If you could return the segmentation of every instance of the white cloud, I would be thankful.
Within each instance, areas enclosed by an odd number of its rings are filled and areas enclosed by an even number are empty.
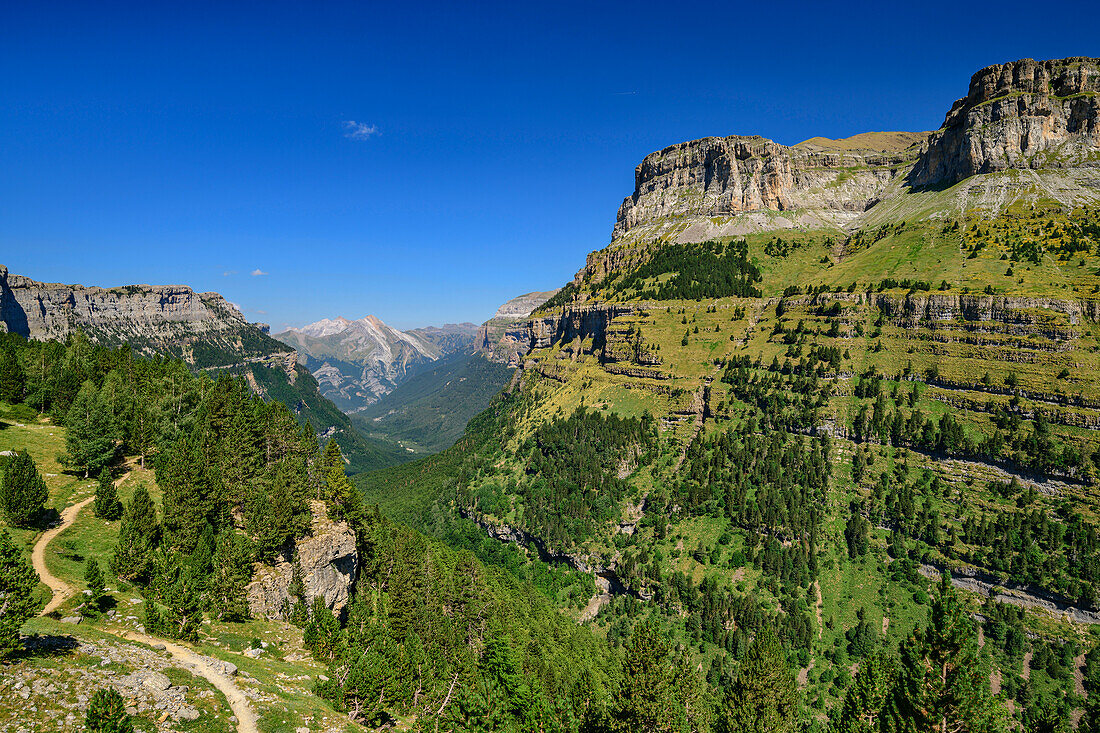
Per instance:
[[[238,274],[237,273],[237,272],[232,270],[228,270],[223,272],[223,277],[227,277]]]
[[[270,274],[258,268],[249,273],[254,277],[259,276],[265,276]]]
[[[345,130],[345,137],[354,140],[366,140],[376,135],[380,135],[380,130],[376,125],[349,120],[343,122]]]

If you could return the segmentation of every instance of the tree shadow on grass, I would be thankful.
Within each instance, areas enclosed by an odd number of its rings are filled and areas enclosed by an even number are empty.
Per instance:
[[[61,518],[60,513],[56,508],[48,507],[40,513],[35,522],[35,526],[40,529],[45,530],[49,529],[60,523]]]
[[[75,652],[79,646],[78,640],[69,635],[43,634],[34,634],[22,637],[23,650],[14,654],[15,658],[67,656]]]

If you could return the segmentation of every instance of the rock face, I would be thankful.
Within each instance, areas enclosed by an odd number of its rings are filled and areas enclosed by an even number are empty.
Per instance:
[[[933,133],[869,132],[840,140],[814,138],[789,147],[758,136],[710,137],[677,144],[646,156],[635,172],[635,190],[620,206],[611,247],[661,241],[694,242],[780,229],[852,229],[881,222],[879,212],[888,219],[903,220],[921,212],[919,202],[905,199],[913,192],[950,186],[973,176],[1017,169],[1043,172],[1042,194],[1035,194],[1036,177],[1019,181],[1004,179],[975,181],[952,205],[958,210],[1022,196],[1052,196],[1068,206],[1096,200],[1095,189],[1100,181],[1100,59],[1079,57],[1048,61],[1023,60],[987,67],[973,75],[967,96],[953,104],[941,128]]]
[[[478,328],[473,324],[467,323],[417,329],[403,332],[389,326],[373,315],[354,321],[343,318],[328,319],[277,334],[275,338],[298,350],[300,360],[314,375],[320,384],[322,393],[346,412],[357,412],[374,403],[418,369],[441,358],[470,348]]]
[[[1055,168],[1081,166],[1100,166],[1100,72],[1100,58],[1076,57],[1042,62],[1028,59],[986,67],[972,76],[967,96],[956,101],[948,113],[941,129],[934,133],[925,152],[914,167],[909,181],[915,186],[952,184],[970,176],[1013,168]]]
[[[216,293],[197,293],[185,285],[156,286],[140,285],[106,288],[38,282],[10,272],[0,264],[0,329],[37,340],[64,339],[75,330],[82,330],[91,340],[113,346],[128,342],[140,353],[174,355],[201,366],[223,365],[239,360],[258,361],[288,351],[245,320],[238,309]]]
[[[288,547],[273,567],[257,564],[253,579],[246,591],[251,614],[256,618],[283,619],[292,601],[288,590],[293,578],[295,559],[300,570],[307,603],[311,603],[320,596],[328,608],[338,615],[346,607],[356,578],[359,564],[354,533],[346,522],[333,522],[329,520],[323,502],[312,502],[313,522],[310,536],[296,540],[293,547]]]
[[[710,137],[674,145],[647,156],[635,170],[635,192],[620,205],[613,237],[618,239],[642,224],[655,224],[688,217],[718,218],[757,213],[741,223],[746,231],[756,228],[843,226],[876,203],[886,186],[901,175],[900,168],[915,160],[925,133],[878,133],[837,141],[816,138],[790,148],[759,136]],[[785,214],[777,217],[766,212]]]
[[[486,355],[490,360],[513,367],[518,366],[529,350],[528,325],[527,320],[531,313],[557,293],[558,289],[550,291],[528,293],[512,299],[500,306],[493,317],[479,328],[474,342],[476,350]]]

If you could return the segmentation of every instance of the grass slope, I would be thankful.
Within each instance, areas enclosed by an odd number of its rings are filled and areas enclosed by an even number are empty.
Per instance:
[[[369,437],[396,443],[399,447],[413,454],[434,453],[450,447],[462,434],[469,420],[484,409],[495,395],[508,383],[513,370],[475,354],[456,354],[441,360],[428,369],[409,378],[375,404],[352,416],[352,423]]]

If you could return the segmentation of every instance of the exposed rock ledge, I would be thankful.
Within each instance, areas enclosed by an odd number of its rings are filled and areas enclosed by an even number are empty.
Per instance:
[[[256,618],[285,619],[291,603],[289,588],[293,577],[295,557],[299,566],[307,603],[312,604],[315,598],[322,598],[326,606],[336,614],[341,614],[348,603],[359,565],[354,532],[346,522],[333,522],[328,519],[324,502],[313,501],[311,505],[313,516],[311,535],[299,539],[286,548],[274,567],[257,564],[253,580],[246,589],[251,614]]]
[[[634,589],[625,584],[618,575],[614,560],[606,563],[589,555],[555,550],[547,545],[543,539],[518,528],[505,524],[495,524],[480,514],[460,507],[460,515],[472,521],[484,530],[490,536],[500,541],[515,544],[527,550],[534,550],[542,561],[565,564],[582,573],[591,573],[606,582],[610,593],[618,595],[629,595],[642,600],[652,600],[652,594],[645,590]]]

